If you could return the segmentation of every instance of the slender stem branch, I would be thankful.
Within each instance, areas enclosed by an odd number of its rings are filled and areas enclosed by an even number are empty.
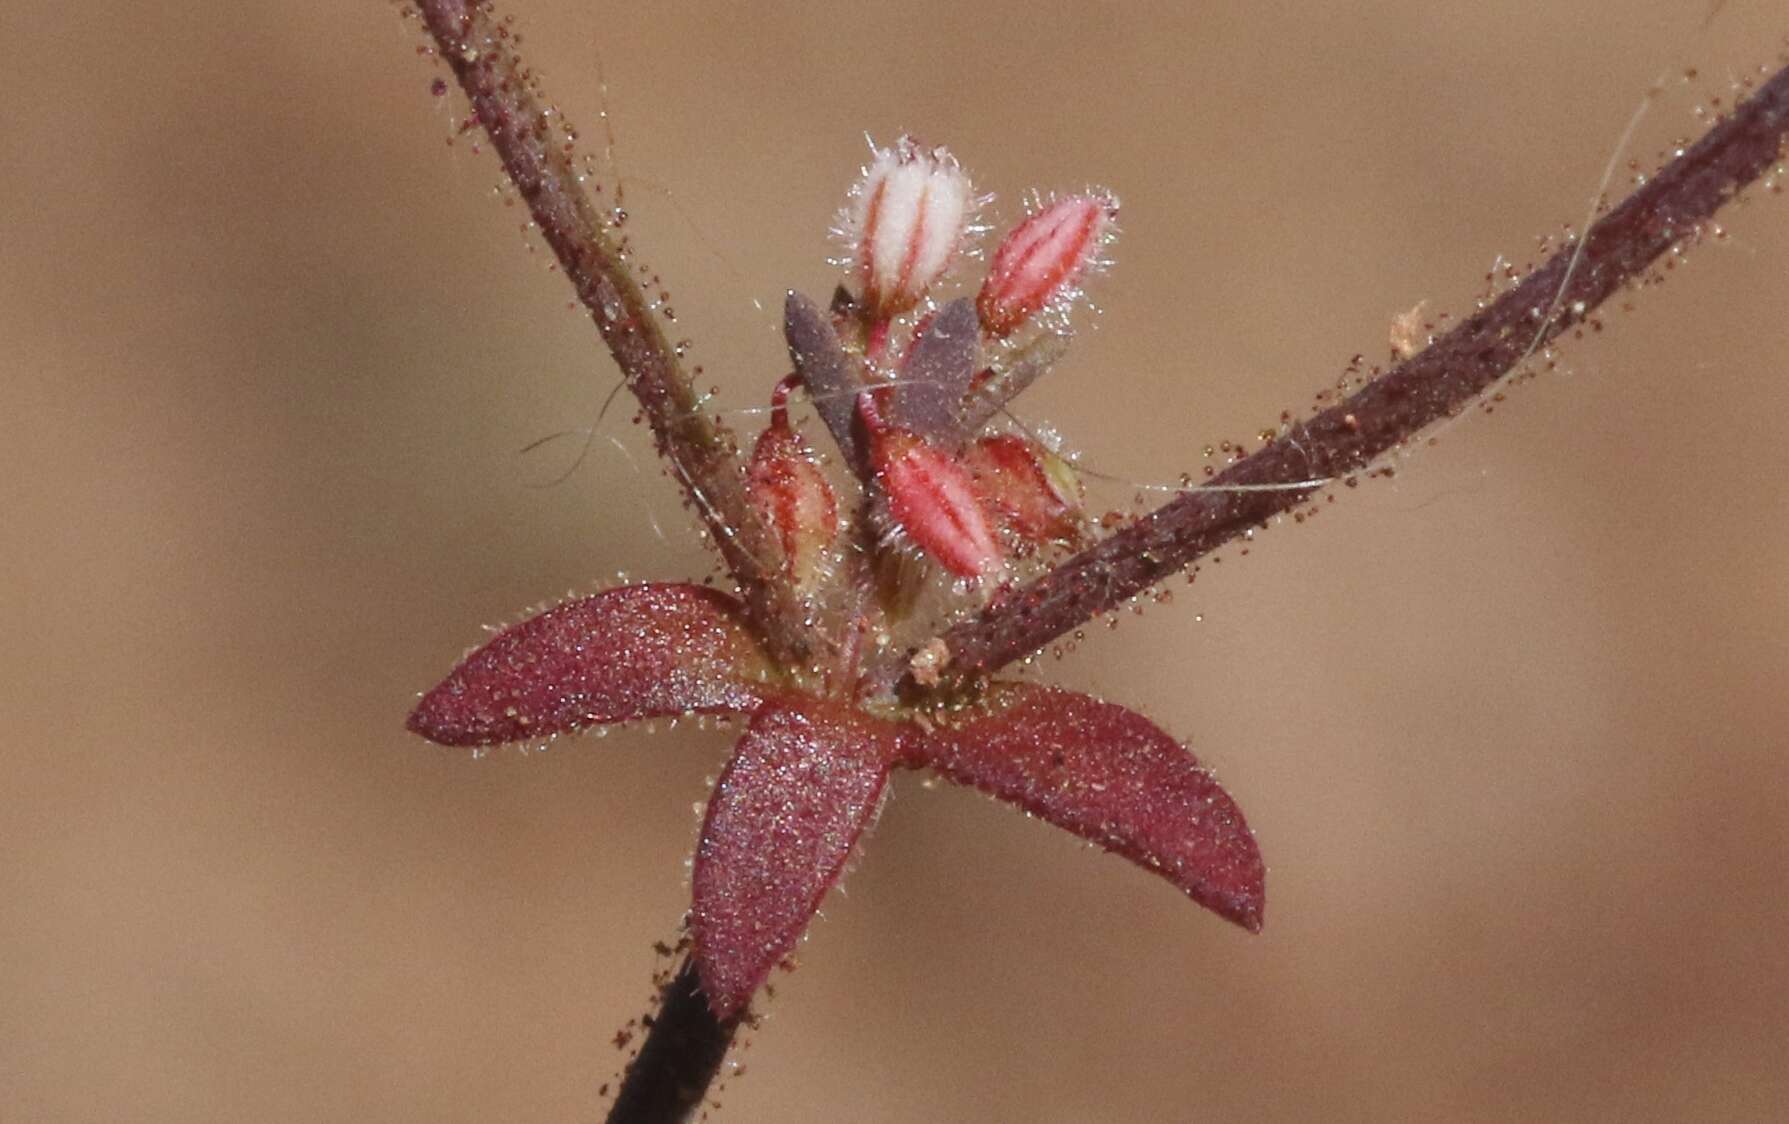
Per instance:
[[[1781,160],[1789,122],[1789,68],[1778,72],[1729,116],[1591,227],[1581,247],[1568,245],[1512,290],[1419,353],[1230,467],[1202,488],[1189,491],[942,634],[951,658],[943,690],[959,689],[1036,650],[1185,568],[1224,544],[1309,500],[1315,488],[1281,487],[1303,481],[1345,479],[1439,420],[1458,413],[1554,337],[1581,321],[1616,291],[1641,284],[1648,268],[1662,254],[1695,233],[1719,208]]]
[[[737,447],[731,433],[704,410],[654,310],[630,270],[629,252],[609,231],[578,176],[565,135],[540,100],[507,35],[484,0],[419,0],[418,8],[442,58],[449,64],[504,168],[525,201],[538,228],[589,312],[650,424],[657,445],[715,543],[742,594],[753,623],[785,666],[802,666],[812,661],[811,634],[791,587],[775,568],[761,562],[777,555],[747,500]]]
[[[595,323],[652,428],[658,451],[672,468],[737,583],[757,631],[786,665],[806,664],[813,658],[805,615],[788,584],[759,560],[774,557],[745,495],[736,444],[730,433],[704,410],[663,329],[629,268],[627,251],[609,233],[580,180],[569,153],[484,0],[419,0],[418,10],[539,229]],[[687,959],[665,990],[639,1055],[627,1072],[608,1119],[619,1124],[686,1121],[699,1107],[731,1044],[737,1022],[716,1020],[700,990],[693,964]]]
[[[717,1021],[700,989],[693,961],[687,958],[663,991],[659,1009],[653,1018],[640,1051],[628,1069],[608,1117],[609,1124],[670,1124],[688,1119],[700,1105],[729,1048],[737,1026],[737,1020]]]

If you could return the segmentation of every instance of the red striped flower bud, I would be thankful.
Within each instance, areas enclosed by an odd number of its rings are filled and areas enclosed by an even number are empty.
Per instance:
[[[979,494],[1012,532],[1029,543],[1073,543],[1081,533],[1081,485],[1070,464],[1037,442],[1014,435],[993,435],[976,440],[965,453],[964,460]]]
[[[1065,303],[1078,294],[1078,282],[1114,235],[1118,204],[1114,196],[1102,192],[1064,197],[1037,211],[1009,232],[996,251],[988,275],[977,298],[977,308],[984,330],[994,337],[1008,336],[1046,307]]]
[[[873,320],[884,321],[913,307],[952,264],[961,247],[977,202],[969,178],[946,149],[923,146],[904,136],[890,148],[874,150],[872,160],[854,191],[840,228],[853,256],[851,262],[863,287],[862,304]]]
[[[772,396],[772,422],[757,440],[748,469],[747,493],[755,509],[770,527],[782,554],[783,572],[800,593],[811,593],[825,575],[838,526],[836,496],[810,451],[789,425],[786,402],[796,377],[791,376],[779,382]]]
[[[912,432],[883,422],[872,391],[863,393],[858,406],[869,434],[876,479],[887,497],[892,518],[923,552],[957,576],[973,580],[991,576],[1004,564],[1002,551],[967,471],[953,455]]]

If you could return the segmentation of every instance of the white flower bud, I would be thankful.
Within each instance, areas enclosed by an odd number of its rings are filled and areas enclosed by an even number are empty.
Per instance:
[[[913,307],[950,267],[962,246],[977,201],[968,176],[944,147],[925,147],[904,136],[891,147],[877,150],[853,194],[842,225],[863,291],[863,303],[875,318],[883,321]]]

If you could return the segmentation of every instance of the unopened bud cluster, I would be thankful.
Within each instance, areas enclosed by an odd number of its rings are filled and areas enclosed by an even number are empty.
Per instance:
[[[1058,359],[1086,278],[1101,267],[1116,233],[1117,200],[1102,188],[1042,200],[997,244],[977,294],[943,301],[938,294],[956,265],[974,254],[978,211],[987,202],[949,151],[906,138],[874,151],[840,216],[836,232],[846,245],[846,277],[826,310],[791,292],[784,323],[795,373],[778,385],[771,424],[757,442],[747,482],[754,502],[774,533],[788,580],[805,594],[824,582],[838,533],[837,502],[816,458],[789,425],[785,400],[792,385],[802,386],[893,535],[958,578],[977,583],[998,579],[1011,559],[1047,546],[1076,544],[1084,534],[1080,484],[1068,460],[1030,434],[987,430],[1007,402]]]

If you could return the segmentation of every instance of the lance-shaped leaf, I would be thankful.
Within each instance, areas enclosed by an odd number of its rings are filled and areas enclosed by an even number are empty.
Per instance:
[[[859,365],[846,354],[827,314],[805,296],[792,290],[786,296],[784,329],[791,360],[813,404],[853,471],[862,477],[869,471],[866,452],[854,428],[857,395],[861,387]]]
[[[898,753],[903,728],[836,703],[792,694],[764,704],[743,735],[710,800],[694,863],[692,923],[696,960],[703,989],[716,1016],[725,1018],[742,1009],[776,964],[791,951],[828,890],[840,876],[855,843],[876,812],[892,761]]]
[[[927,765],[954,781],[979,788],[1164,876],[1196,901],[1253,932],[1260,929],[1264,907],[1264,867],[1254,839],[1235,803],[1184,747],[1140,714],[1078,693],[1015,684],[991,692],[991,710],[910,741],[907,763]]]
[[[931,439],[955,445],[967,436],[963,426],[964,395],[968,392],[978,352],[980,326],[973,302],[966,297],[951,301],[925,320],[904,358],[889,403],[890,419],[897,425]]]
[[[725,594],[689,583],[661,583],[627,586],[561,604],[505,630],[466,657],[443,682],[424,696],[407,721],[411,731],[445,745],[486,745],[552,735],[592,724],[695,712],[750,712],[761,702],[774,672],[760,648],[739,620],[737,603]]]

